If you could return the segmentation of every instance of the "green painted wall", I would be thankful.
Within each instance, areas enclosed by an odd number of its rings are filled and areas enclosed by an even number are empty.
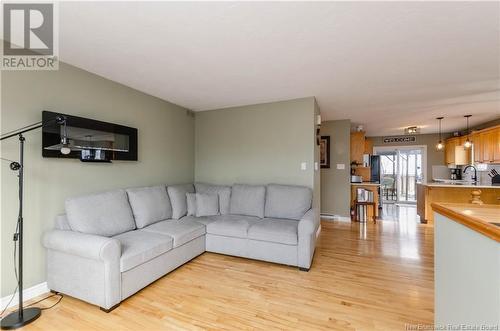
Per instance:
[[[59,71],[28,71],[2,72],[1,83],[1,131],[6,132],[41,120],[41,113],[43,109],[97,119],[139,128],[139,162],[116,161],[111,164],[84,164],[77,160],[50,159],[41,157],[41,130],[26,133],[25,204],[25,288],[45,281],[45,254],[41,242],[42,232],[53,227],[54,216],[64,211],[64,201],[66,197],[119,188],[169,183],[193,182],[194,176],[194,118],[183,108],[71,66],[61,63]],[[13,269],[13,248],[12,235],[15,229],[17,214],[17,177],[9,170],[8,162],[2,161],[1,174],[1,297],[11,294],[16,284]],[[18,143],[15,138],[1,143],[1,156],[10,159],[18,159]]]
[[[321,124],[321,136],[330,136],[330,162],[331,166],[329,169],[325,168],[321,169],[321,211],[322,213],[345,217],[350,217],[350,130],[351,124],[350,120],[338,120],[334,121],[326,121]],[[337,164],[343,164],[345,169],[337,169]]]
[[[314,184],[315,136],[315,121],[314,117],[315,109],[315,101],[313,97],[301,99],[200,112],[195,115],[195,181],[223,184],[243,183],[256,184],[278,183],[304,185],[313,188]],[[307,170],[301,170],[301,162],[306,162]]]

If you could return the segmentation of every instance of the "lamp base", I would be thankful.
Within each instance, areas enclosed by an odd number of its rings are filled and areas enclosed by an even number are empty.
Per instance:
[[[7,330],[12,329],[16,329],[26,325],[32,322],[38,318],[41,314],[40,308],[32,307],[22,310],[22,316],[20,316],[19,311],[15,311],[4,317],[1,321],[1,329]]]

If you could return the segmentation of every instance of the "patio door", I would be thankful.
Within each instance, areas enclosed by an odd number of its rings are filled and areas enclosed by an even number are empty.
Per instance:
[[[425,148],[419,147],[375,147],[375,153],[381,156],[381,181],[382,189],[381,193],[383,202],[410,203],[416,203],[416,186],[417,182],[424,181],[425,173]]]

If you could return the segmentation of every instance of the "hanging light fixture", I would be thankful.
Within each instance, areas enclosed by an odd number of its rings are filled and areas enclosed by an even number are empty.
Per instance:
[[[436,143],[436,148],[439,152],[440,151],[444,149],[444,145],[442,141],[442,134],[441,127],[441,123],[444,117],[437,117],[439,118],[435,118],[439,121],[439,140],[437,144]]]
[[[467,125],[466,128],[467,136],[466,140],[464,144],[464,148],[469,149],[472,145],[472,143],[469,138],[470,133],[469,130],[469,118],[473,115],[465,115]]]

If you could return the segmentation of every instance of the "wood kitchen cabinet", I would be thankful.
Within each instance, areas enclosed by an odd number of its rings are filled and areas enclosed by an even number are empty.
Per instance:
[[[495,127],[489,128],[483,130],[477,131],[472,134],[472,139],[474,146],[474,162],[479,163],[491,163],[500,164],[500,125]]]
[[[361,176],[363,179],[363,181],[370,181],[371,168],[363,166],[363,154],[373,154],[373,140],[365,138],[365,132],[352,132],[350,136],[350,147],[351,163],[354,162],[358,165],[355,168],[355,175]]]
[[[363,160],[363,156],[365,148],[365,133],[363,132],[352,132],[350,136],[350,148],[351,162],[355,162],[359,164],[362,164]]]
[[[463,136],[459,137],[448,138],[445,142],[445,163],[448,165],[465,165],[471,163],[471,150],[463,147],[466,140],[468,136]]]

